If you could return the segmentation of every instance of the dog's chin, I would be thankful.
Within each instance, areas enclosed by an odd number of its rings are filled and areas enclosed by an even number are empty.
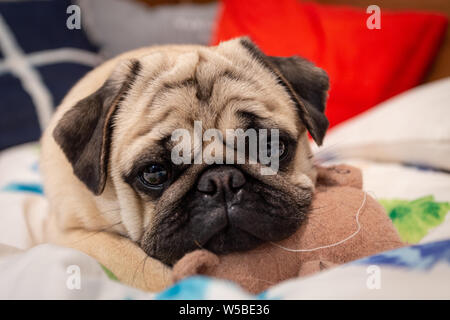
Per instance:
[[[143,243],[143,249],[148,255],[157,259],[168,265],[173,265],[187,253],[199,249],[205,249],[219,255],[233,252],[250,250],[255,248],[264,242],[281,240],[289,236],[295,232],[299,225],[301,220],[268,223],[267,220],[273,220],[273,213],[269,213],[260,211],[252,215],[248,213],[242,215],[250,216],[247,223],[238,224],[240,219],[236,219],[224,210],[223,218],[211,223],[211,221],[199,221],[195,219],[181,227],[164,227],[155,229],[156,233],[145,235]],[[257,218],[267,217],[266,222],[257,222]],[[281,228],[276,230],[272,228],[274,225]]]
[[[164,217],[152,226],[142,239],[141,246],[148,255],[157,259],[168,265],[173,265],[187,253],[197,249],[206,249],[217,254],[225,254],[237,251],[245,251],[250,250],[265,242],[282,240],[293,234],[299,227],[305,216],[311,201],[311,193],[306,190],[302,201],[294,201],[285,193],[274,190],[255,192],[250,187],[240,191],[238,203],[225,204],[217,203],[205,203],[202,196],[193,192],[185,198],[185,202],[180,203],[172,212],[163,214]]]
[[[266,241],[250,234],[245,231],[238,228],[227,227],[214,235],[202,246],[204,249],[208,250],[217,254],[225,254],[238,251],[245,251],[250,250],[256,247]]]

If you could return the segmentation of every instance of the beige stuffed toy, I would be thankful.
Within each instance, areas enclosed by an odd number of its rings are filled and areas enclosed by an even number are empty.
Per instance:
[[[251,251],[234,253],[218,256],[205,250],[196,250],[183,257],[173,268],[173,280],[178,281],[188,276],[201,274],[231,280],[238,283],[252,293],[258,293],[277,283],[290,278],[309,275],[331,267],[381,252],[405,246],[382,206],[375,200],[362,190],[362,175],[358,169],[345,165],[319,168],[316,190],[307,220],[302,225],[295,234],[284,240],[277,243],[266,243]]]

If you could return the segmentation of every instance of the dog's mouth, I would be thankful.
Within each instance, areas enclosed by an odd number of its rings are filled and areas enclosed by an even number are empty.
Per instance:
[[[194,243],[198,248],[206,249],[217,254],[223,254],[235,251],[243,251],[251,249],[255,247],[266,240],[267,234],[258,234],[257,229],[253,230],[252,226],[248,223],[242,223],[241,219],[237,218],[237,214],[243,217],[251,215],[249,212],[244,212],[240,205],[234,205],[229,208],[218,208],[210,213],[208,221],[196,221],[192,221],[192,226],[185,226],[191,230],[195,238]],[[201,219],[201,214],[195,216]]]
[[[301,190],[301,196],[294,194],[288,190],[281,190],[247,177],[244,184],[241,173],[220,170],[218,174],[222,180],[213,182],[217,176],[213,175],[205,184],[190,191],[171,212],[167,212],[144,236],[141,245],[144,251],[149,255],[169,265],[173,265],[187,253],[194,250],[202,248],[218,254],[226,254],[232,252],[250,250],[265,242],[281,240],[291,235],[297,230],[304,218],[311,201],[312,190]],[[220,186],[221,181],[227,176],[226,181],[228,187]],[[213,187],[208,183],[212,180]]]
[[[200,245],[200,247],[208,250],[217,254],[224,254],[236,251],[244,251],[249,250],[257,246],[265,241],[265,240],[252,235],[246,231],[228,226],[227,227],[218,232],[211,237],[204,245]]]

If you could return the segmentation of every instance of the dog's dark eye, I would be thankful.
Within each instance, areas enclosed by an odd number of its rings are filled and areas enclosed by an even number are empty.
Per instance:
[[[286,148],[284,143],[281,139],[280,141],[279,139],[278,148],[275,148],[275,153],[276,154],[272,155],[272,143],[270,140],[267,144],[266,150],[268,158],[269,157],[274,157],[278,156],[279,159],[282,159],[283,157],[286,153]],[[278,152],[278,155],[277,154]]]
[[[158,187],[168,180],[168,173],[166,169],[162,165],[156,164],[151,164],[144,169],[141,174],[141,179],[143,182],[145,184],[152,187]]]

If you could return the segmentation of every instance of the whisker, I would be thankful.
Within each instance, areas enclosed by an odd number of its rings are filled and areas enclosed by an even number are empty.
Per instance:
[[[71,243],[74,244],[75,244],[81,241],[87,240],[89,238],[102,232],[108,231],[110,229],[120,224],[122,224],[122,221],[115,223],[109,226],[98,230],[93,231],[89,231],[92,233],[87,236],[83,238],[77,240]]]
[[[142,261],[137,265],[133,275],[132,281],[133,285],[135,282],[139,267],[142,263],[142,271],[144,282],[146,285],[145,270],[145,264],[147,260],[149,257],[147,254]]]
[[[198,241],[199,240],[194,240],[194,242],[197,246],[198,247],[201,249],[205,249],[204,248]]]

